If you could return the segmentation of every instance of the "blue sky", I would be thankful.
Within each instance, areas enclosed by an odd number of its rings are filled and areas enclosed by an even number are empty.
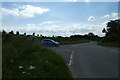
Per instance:
[[[2,24],[2,28],[0,28],[2,30],[10,31],[13,30],[14,32],[19,31],[22,33],[26,32],[27,34],[31,34],[34,32],[37,34],[42,34],[48,36],[53,36],[51,35],[60,36],[69,36],[75,34],[86,34],[90,32],[92,32],[97,35],[102,36],[104,36],[104,34],[100,31],[107,26],[104,24],[110,20],[112,20],[117,19],[118,15],[118,3],[116,2],[2,2],[2,7],[0,15],[1,13],[2,15]]]

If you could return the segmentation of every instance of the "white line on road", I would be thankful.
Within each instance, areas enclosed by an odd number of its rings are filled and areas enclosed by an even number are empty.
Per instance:
[[[73,55],[73,51],[72,51],[69,63],[69,67],[71,64],[71,63]]]

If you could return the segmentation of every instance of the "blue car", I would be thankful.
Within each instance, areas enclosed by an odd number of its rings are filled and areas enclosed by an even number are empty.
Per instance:
[[[42,45],[45,46],[53,46],[58,47],[59,46],[59,42],[57,42],[51,39],[43,39],[41,42]]]

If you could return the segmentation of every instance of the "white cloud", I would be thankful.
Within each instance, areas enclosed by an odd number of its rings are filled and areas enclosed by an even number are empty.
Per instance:
[[[102,25],[106,26],[106,24],[110,21],[103,21],[105,22],[101,23]]]
[[[90,16],[88,19],[88,21],[95,21],[95,17],[94,16]]]
[[[76,2],[74,1],[81,2],[119,2],[119,0],[66,0],[62,1],[62,0],[58,2],[64,2],[65,1],[69,2],[73,1]],[[57,1],[58,0],[56,0],[56,1]]]
[[[34,26],[36,24],[27,24],[27,26]]]
[[[85,2],[90,2],[90,0],[85,0]]]
[[[107,14],[106,16],[105,14],[102,18],[101,16],[101,19],[108,18],[111,16]]]
[[[118,13],[115,13],[115,12],[111,14],[111,18],[109,19],[114,20],[118,19]]]
[[[112,13],[112,15],[111,13],[112,17],[118,17],[118,13]]]
[[[3,16],[5,14],[9,14],[15,16],[21,16],[30,17],[34,17],[35,14],[41,14],[45,13],[49,11],[49,9],[45,8],[37,7],[30,5],[26,5],[24,6],[12,9],[8,9],[4,8],[1,9]]]
[[[53,24],[58,23],[63,21],[46,21],[41,23],[40,24],[40,25],[47,24]]]
[[[67,2],[77,2],[79,0],[64,0]]]
[[[19,26],[5,26],[4,29],[5,30],[8,32],[9,31],[14,30],[14,32],[19,31],[21,33],[27,32],[25,33],[30,34],[32,34],[34,31],[36,34],[40,34],[48,36],[53,36],[51,35],[60,36],[58,35],[63,36],[69,36],[74,34],[78,34],[82,35],[86,34],[90,32],[92,32],[100,36],[101,36],[103,35],[101,31],[105,26],[101,25],[86,24],[79,23],[69,24],[65,26],[62,26],[58,23],[53,23],[51,24],[50,22],[49,26],[47,22],[46,24],[43,22],[39,24],[28,24],[21,26],[17,25]],[[45,24],[42,24],[43,23]],[[43,25],[40,25],[41,24]]]
[[[104,15],[104,16],[99,19],[110,19],[108,20],[112,19],[113,20],[118,19],[118,13],[114,13],[116,12],[113,13]]]
[[[14,9],[10,10],[12,9],[1,8],[2,15],[6,14],[4,15],[11,14],[9,15],[19,16],[20,15],[18,9]]]

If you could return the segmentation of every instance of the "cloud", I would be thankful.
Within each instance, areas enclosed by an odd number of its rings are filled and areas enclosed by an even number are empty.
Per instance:
[[[95,21],[95,17],[94,16],[90,16],[88,19],[88,21]]]
[[[16,8],[12,9],[2,8],[1,10],[3,15],[6,14],[6,15],[9,14],[15,16],[19,16],[30,17],[34,17],[35,14],[41,14],[45,13],[49,11],[49,9],[47,8],[36,7],[31,5],[26,5]]]
[[[77,2],[79,0],[64,0],[67,2]]]
[[[6,15],[9,14],[15,16],[20,16],[18,9],[14,9],[10,10],[12,9],[1,8],[2,15]]]
[[[46,21],[41,23],[40,24],[40,25],[47,24],[53,24],[58,23],[63,21]]]
[[[111,13],[112,17],[118,17],[118,13],[112,13],[112,15]]]
[[[100,36],[101,36],[103,35],[101,31],[105,26],[101,25],[86,24],[79,23],[69,24],[65,26],[62,26],[60,22],[60,24],[58,23],[52,23],[48,24],[48,23],[43,22],[38,24],[31,24],[29,23],[25,25],[21,26],[17,25],[19,26],[12,26],[8,25],[10,26],[6,26],[5,25],[4,30],[8,32],[9,31],[13,30],[14,32],[19,31],[21,33],[27,32],[25,33],[30,34],[32,34],[34,31],[36,34],[40,34],[48,36],[53,36],[51,35],[58,36],[68,36],[72,35],[77,34],[83,35],[88,33],[91,32],[92,32]],[[46,22],[48,22],[47,20]],[[40,25],[41,23],[42,25]],[[42,23],[43,23],[45,23],[43,24]]]
[[[114,13],[116,12],[112,13],[111,13],[110,17],[111,15],[110,20],[114,20],[118,19],[118,13]]]
[[[105,14],[102,18],[101,16],[101,19],[108,18],[111,16],[107,14],[106,16]]]
[[[100,18],[101,19],[112,19],[113,20],[118,19],[118,13],[117,13],[113,12],[115,13],[107,14],[105,15]]]
[[[36,24],[27,24],[27,26],[34,26]]]
[[[90,2],[90,0],[85,0],[85,2]]]
[[[106,24],[110,21],[105,21],[102,23],[101,24],[106,26]]]
[[[68,1],[66,2],[70,1],[69,2],[73,1],[76,2],[74,1],[81,2],[119,2],[119,0],[66,0],[62,1],[62,0],[60,2]]]

